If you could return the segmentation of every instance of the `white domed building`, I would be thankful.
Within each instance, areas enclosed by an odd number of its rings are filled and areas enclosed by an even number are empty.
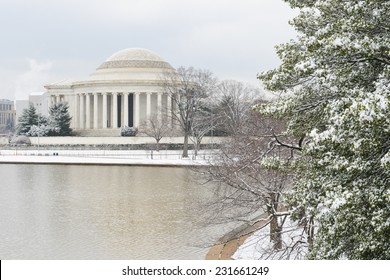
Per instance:
[[[57,102],[63,101],[68,102],[70,115],[72,116],[72,128],[78,130],[107,130],[127,126],[139,127],[145,121],[154,114],[161,116],[162,112],[170,112],[172,104],[170,97],[162,93],[162,77],[165,73],[174,71],[173,67],[154,52],[146,49],[132,48],[119,51],[108,58],[86,81],[62,82],[44,86],[47,90],[49,106]]]

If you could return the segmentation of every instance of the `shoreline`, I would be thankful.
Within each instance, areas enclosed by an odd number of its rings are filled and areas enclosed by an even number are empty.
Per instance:
[[[0,164],[47,164],[70,165],[76,165],[129,166],[144,166],[167,167],[188,167],[205,166],[209,165],[209,159],[211,154],[203,151],[195,158],[192,154],[187,158],[181,158],[182,151],[178,150],[161,151],[129,150],[20,150],[16,151],[8,150],[0,150]]]
[[[78,157],[56,156],[17,156],[0,156],[0,164],[42,164],[65,165],[89,165],[112,166],[144,166],[167,167],[183,167],[206,166],[208,163],[205,161],[199,160],[183,159],[179,160],[159,159],[145,159],[119,158],[83,157]]]
[[[252,225],[247,225],[245,224],[229,232],[219,239],[219,241],[210,248],[206,255],[205,260],[236,260],[232,257],[238,249],[245,241],[248,238],[256,232],[260,227],[264,226],[267,222],[266,220],[262,220],[257,222]],[[261,218],[266,219],[267,215],[264,213],[257,218]]]
[[[155,167],[193,167],[206,166],[202,164],[189,163],[187,164],[185,163],[181,164],[177,163],[157,162],[152,162],[148,163],[142,162],[89,162],[72,162],[66,161],[68,162],[62,161],[51,162],[45,161],[18,161],[4,160],[0,160],[0,164],[10,164],[41,165],[71,165],[94,166],[132,166]]]

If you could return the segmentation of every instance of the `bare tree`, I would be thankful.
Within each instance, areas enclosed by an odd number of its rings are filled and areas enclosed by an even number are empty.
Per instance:
[[[205,136],[212,130],[220,124],[220,117],[214,113],[213,106],[209,104],[209,106],[204,108],[199,109],[195,112],[192,123],[191,130],[190,138],[194,145],[195,155],[196,157],[199,150],[200,150],[200,146],[203,138]]]
[[[288,187],[291,180],[291,175],[281,171],[277,165],[273,166],[279,158],[287,158],[291,156],[290,150],[279,145],[274,138],[283,127],[283,123],[271,119],[263,118],[250,110],[238,117],[246,124],[235,128],[234,133],[220,149],[219,153],[213,160],[212,166],[207,170],[208,178],[217,186],[216,190],[219,198],[221,210],[232,208],[239,209],[228,217],[253,223],[257,221],[251,221],[251,217],[264,213],[267,213],[266,224],[270,226],[269,236],[275,250],[280,250],[282,246],[282,231],[285,218],[290,213],[283,207],[282,194]]]
[[[157,114],[153,114],[149,119],[145,121],[145,123],[141,126],[140,131],[142,133],[150,137],[153,137],[156,141],[156,151],[160,151],[160,147],[159,143],[162,138],[169,135],[171,130],[169,126],[168,122],[162,120]]]
[[[167,72],[163,78],[164,85],[163,88],[165,93],[169,96],[172,102],[171,115],[174,121],[181,129],[184,135],[183,152],[183,157],[188,157],[188,139],[191,134],[195,116],[198,109],[204,106],[205,100],[214,92],[217,80],[210,71],[204,70],[199,70],[192,67],[187,68],[179,67],[176,72]]]
[[[218,84],[216,97],[217,103],[216,113],[219,118],[223,120],[220,125],[220,129],[229,135],[234,135],[238,133],[245,124],[246,120],[244,119],[249,115],[249,111],[251,111],[251,106],[255,100],[262,96],[259,89],[245,84],[241,82],[232,80],[225,80]]]

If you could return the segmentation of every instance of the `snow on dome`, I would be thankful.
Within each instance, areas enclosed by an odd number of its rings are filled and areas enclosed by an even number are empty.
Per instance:
[[[109,82],[118,81],[122,82],[127,81],[135,82],[133,81],[153,82],[160,81],[163,74],[170,71],[174,71],[174,68],[157,54],[149,50],[140,48],[128,48],[117,52],[112,55],[96,69],[96,71],[90,75],[88,81],[111,81]]]
[[[159,61],[164,61],[162,58],[155,53],[149,50],[140,48],[129,48],[117,52],[110,56],[106,61],[122,61],[126,60],[127,61],[138,60]]]
[[[127,68],[165,68],[172,69],[172,66],[161,58],[160,56],[153,52],[149,50],[140,48],[129,48],[117,52],[110,56],[98,69]]]

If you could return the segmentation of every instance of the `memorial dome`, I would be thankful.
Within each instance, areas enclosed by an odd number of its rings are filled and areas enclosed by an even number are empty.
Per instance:
[[[98,69],[127,68],[165,68],[172,69],[172,66],[161,58],[160,56],[150,50],[138,48],[129,48],[117,52],[110,56]]]
[[[117,52],[112,55],[98,67],[95,73],[90,76],[90,80],[143,80],[156,80],[163,73],[167,71],[172,71],[173,67],[156,53],[147,49],[137,48],[129,48]]]

